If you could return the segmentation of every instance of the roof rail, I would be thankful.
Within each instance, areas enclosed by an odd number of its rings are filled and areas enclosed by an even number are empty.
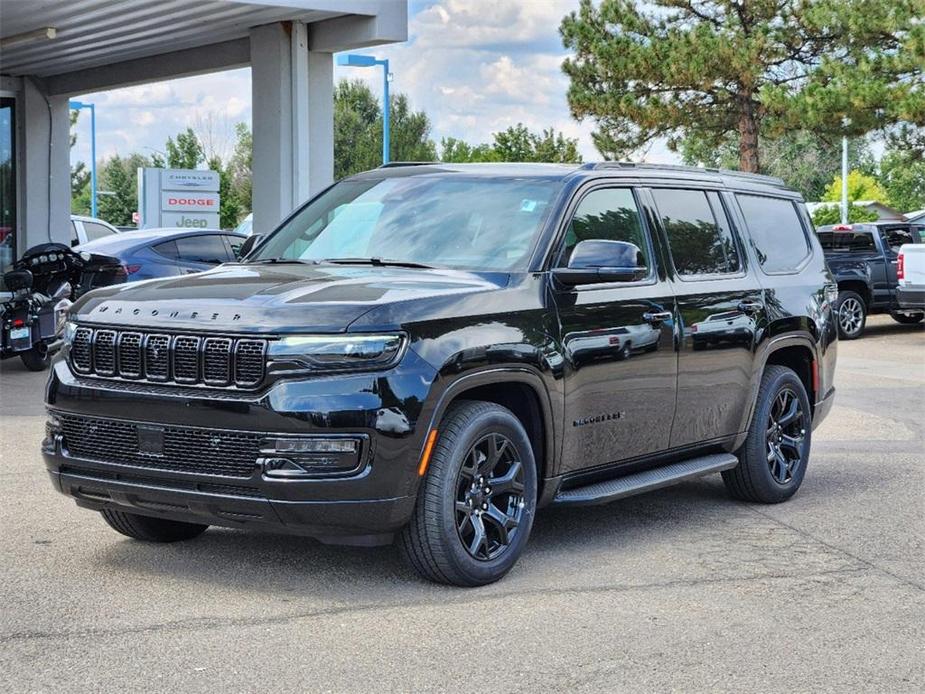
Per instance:
[[[416,166],[437,165],[441,162],[433,161],[390,161],[379,166],[378,168],[389,168],[409,166]]]
[[[642,163],[607,161],[603,162],[590,162],[580,167],[585,170],[624,169],[638,168],[695,173],[706,172],[726,176],[740,177],[775,185],[784,186],[784,181],[777,177],[754,173],[750,173],[726,169],[707,167],[699,167],[680,165],[652,163]]]

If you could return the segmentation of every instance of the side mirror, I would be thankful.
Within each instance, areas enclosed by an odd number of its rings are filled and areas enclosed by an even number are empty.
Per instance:
[[[52,299],[55,300],[67,299],[72,294],[72,288],[70,282],[63,282],[56,288],[52,294]]]
[[[263,235],[258,234],[254,234],[247,237],[242,244],[238,252],[238,259],[245,258],[263,239]]]
[[[648,273],[643,254],[637,245],[628,242],[607,240],[588,240],[579,242],[575,247],[566,268],[555,268],[552,273],[558,283],[567,287],[580,285],[613,282],[630,282],[644,279]]]

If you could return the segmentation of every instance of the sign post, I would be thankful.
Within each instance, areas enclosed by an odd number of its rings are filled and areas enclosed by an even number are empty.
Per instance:
[[[138,168],[138,187],[140,228],[173,227],[218,229],[220,224],[219,175],[216,171],[149,168]]]

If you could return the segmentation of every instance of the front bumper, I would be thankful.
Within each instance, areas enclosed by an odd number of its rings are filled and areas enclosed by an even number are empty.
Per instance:
[[[364,438],[362,465],[348,475],[287,478],[274,476],[256,455],[252,468],[224,473],[217,467],[201,475],[196,463],[204,445],[200,437],[187,457],[175,447],[149,462],[131,438],[123,456],[115,445],[99,453],[82,447],[77,454],[70,450],[64,429],[54,429],[41,446],[45,464],[56,489],[88,509],[115,508],[144,515],[229,527],[259,527],[307,535],[330,542],[370,544],[385,542],[408,521],[413,510],[419,482],[417,470],[428,414],[423,405],[436,372],[412,353],[401,364],[388,372],[277,382],[262,393],[203,391],[86,379],[74,375],[61,358],[54,363],[45,397],[51,415],[78,417],[90,422],[113,422],[132,429],[161,427],[198,434],[234,435],[244,433],[272,436],[323,437],[348,435]]]
[[[897,304],[900,309],[909,310],[925,311],[925,287],[921,286],[903,286],[901,285],[897,287],[896,294]]]

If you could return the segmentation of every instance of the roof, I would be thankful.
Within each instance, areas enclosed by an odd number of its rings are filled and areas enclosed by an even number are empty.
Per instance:
[[[904,214],[905,219],[908,221],[925,221],[925,209],[909,212]]]
[[[735,171],[674,165],[624,162],[591,162],[582,164],[526,163],[454,163],[432,162],[392,162],[377,169],[356,175],[360,178],[380,178],[453,172],[481,176],[512,176],[557,178],[564,179],[572,176],[592,178],[600,176],[636,178],[640,177],[672,180],[697,181],[717,184],[729,187],[750,186],[772,187],[790,191],[780,178]]]
[[[80,245],[77,249],[106,254],[116,253],[143,246],[165,240],[207,234],[220,234],[240,236],[245,239],[244,235],[218,229],[159,228],[151,228],[125,232],[93,240]]]

